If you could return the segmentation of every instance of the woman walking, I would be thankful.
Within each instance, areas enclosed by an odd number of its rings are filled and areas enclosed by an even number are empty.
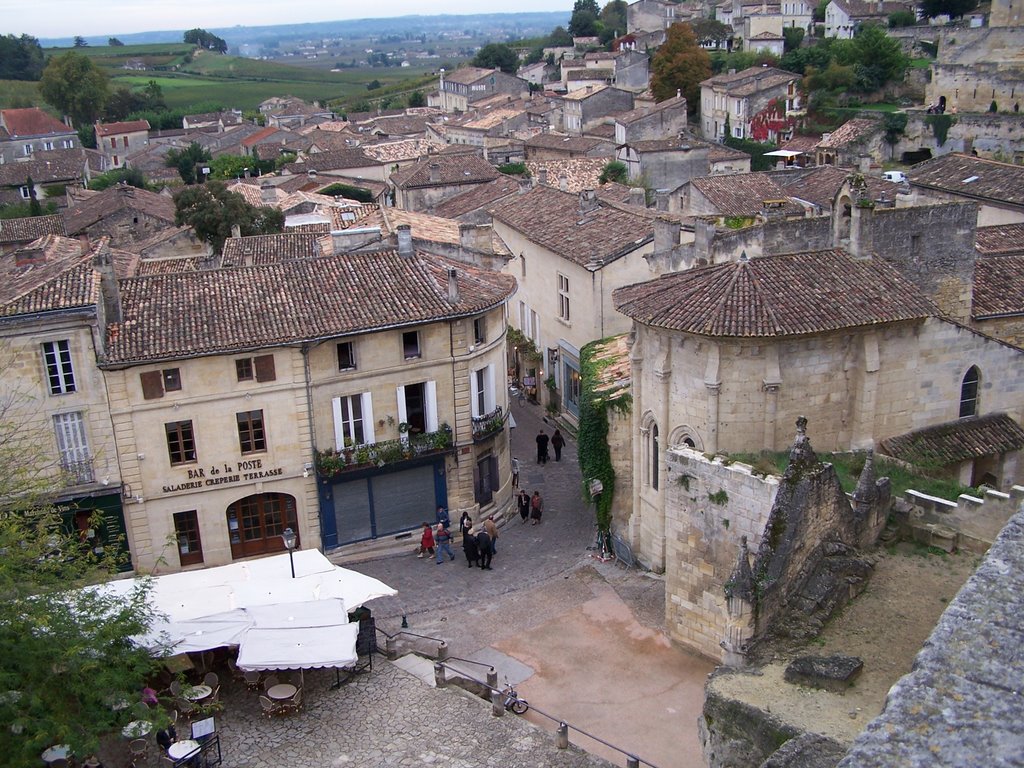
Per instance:
[[[517,497],[518,510],[522,519],[522,523],[525,524],[530,514],[530,495],[524,490],[520,490]]]
[[[565,445],[565,441],[559,429],[556,429],[550,441],[555,453],[555,461],[558,462],[561,460],[561,456],[562,450]]]
[[[530,502],[530,508],[531,524],[536,525],[540,523],[543,511],[543,501],[539,491],[535,491]]]

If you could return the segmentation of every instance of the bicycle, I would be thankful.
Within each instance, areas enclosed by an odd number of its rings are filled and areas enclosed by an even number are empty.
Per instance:
[[[523,389],[516,380],[509,385],[509,392],[510,398],[516,399],[520,407],[521,406],[525,405],[526,397]]]

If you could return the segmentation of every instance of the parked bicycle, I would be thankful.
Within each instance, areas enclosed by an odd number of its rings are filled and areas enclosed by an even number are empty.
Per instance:
[[[529,708],[528,702],[524,699],[520,698],[515,690],[506,677],[506,686],[502,693],[504,697],[504,707],[506,711],[510,711],[518,715],[524,714]]]
[[[520,406],[524,405],[526,399],[524,390],[517,380],[513,380],[509,386],[509,392],[510,400],[515,398]]]

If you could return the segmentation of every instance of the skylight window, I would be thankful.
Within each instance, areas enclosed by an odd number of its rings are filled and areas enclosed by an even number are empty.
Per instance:
[[[980,177],[976,175],[973,175],[963,180],[962,181],[961,183],[968,184],[977,181]]]

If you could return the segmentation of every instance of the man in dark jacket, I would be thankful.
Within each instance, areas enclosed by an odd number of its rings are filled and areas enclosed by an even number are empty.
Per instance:
[[[476,539],[479,557],[480,567],[482,569],[491,570],[491,565],[492,554],[491,545],[491,539],[486,531],[480,531],[477,535]]]
[[[549,438],[543,430],[541,430],[536,438],[537,450],[537,464],[545,464],[548,458],[548,450]]]
[[[474,565],[478,564],[479,558],[479,553],[476,536],[469,531],[465,531],[463,538],[463,547],[465,555],[467,559],[468,567],[472,568]]]

